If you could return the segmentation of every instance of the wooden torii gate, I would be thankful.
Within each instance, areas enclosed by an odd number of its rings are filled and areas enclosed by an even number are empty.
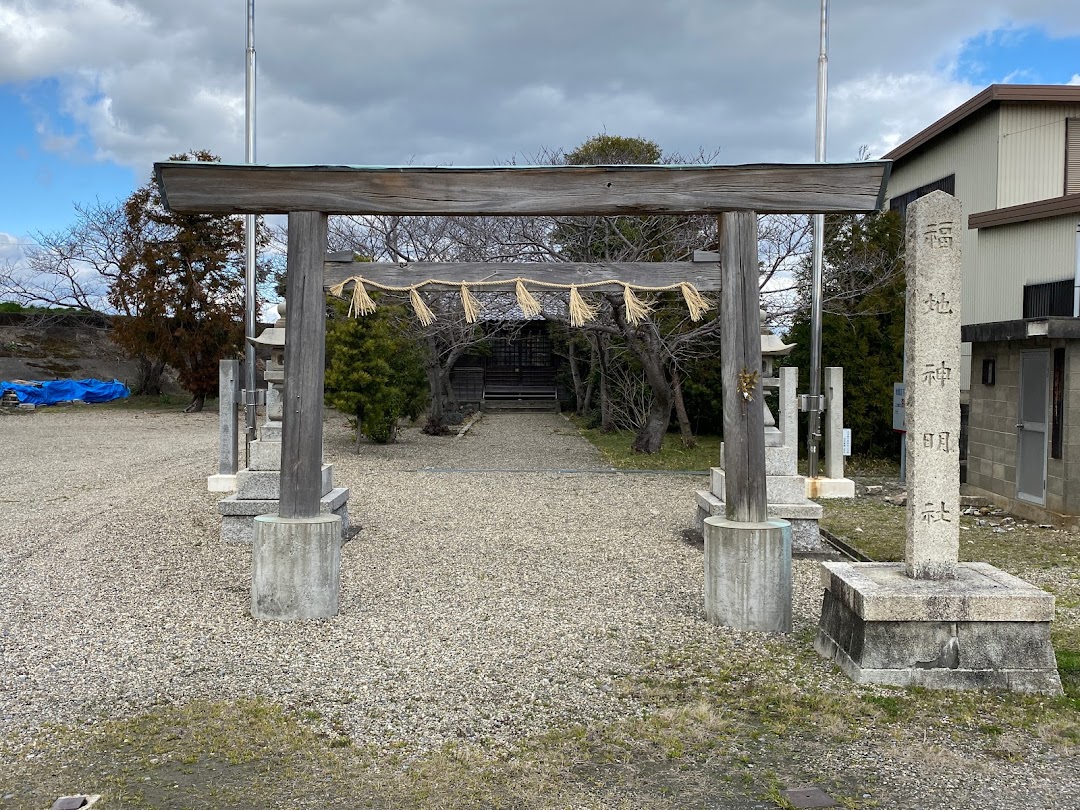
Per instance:
[[[325,309],[324,295],[328,215],[402,215],[585,216],[714,214],[719,215],[724,416],[727,518],[736,522],[760,523],[766,520],[763,409],[746,404],[761,401],[757,231],[757,213],[862,213],[880,208],[891,163],[884,161],[837,164],[771,164],[732,166],[519,166],[474,168],[252,165],[169,161],[154,164],[163,202],[171,210],[184,213],[288,215],[287,320],[279,518],[293,521],[318,519],[321,475]],[[585,265],[528,264],[528,272],[565,284],[604,278],[651,283],[694,279],[702,267],[691,263],[632,263]],[[469,281],[480,268],[463,266],[457,275],[452,264],[438,264],[438,275]],[[523,265],[485,264],[482,272],[518,275]],[[365,274],[378,272],[379,265],[365,265]],[[338,608],[334,583],[333,613]]]

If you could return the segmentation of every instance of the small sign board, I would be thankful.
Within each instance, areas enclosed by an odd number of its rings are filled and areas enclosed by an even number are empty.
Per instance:
[[[842,428],[842,452],[843,456],[848,457],[852,455],[852,431],[848,428]]]
[[[893,390],[893,431],[906,432],[906,414],[904,401],[905,399],[905,387],[904,383],[894,383]]]

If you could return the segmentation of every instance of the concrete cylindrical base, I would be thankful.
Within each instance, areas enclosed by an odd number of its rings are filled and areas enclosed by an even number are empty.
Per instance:
[[[341,518],[336,515],[321,515],[309,518],[282,518],[274,513],[254,517],[251,604],[252,616],[259,619],[282,620],[325,618],[336,615],[339,608],[341,545]]]
[[[768,520],[764,522],[738,522],[712,516],[704,521],[705,608],[708,622],[743,630],[786,633],[792,630],[792,544],[790,523],[782,520]]]

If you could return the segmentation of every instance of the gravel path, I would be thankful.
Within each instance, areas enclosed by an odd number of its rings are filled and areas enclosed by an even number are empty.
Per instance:
[[[452,738],[507,741],[569,721],[618,717],[633,709],[610,692],[611,680],[635,666],[644,651],[679,645],[701,634],[700,551],[681,541],[696,479],[674,476],[440,473],[414,471],[424,467],[598,467],[602,461],[561,418],[550,414],[488,417],[460,439],[426,437],[409,429],[398,446],[367,448],[357,457],[339,420],[329,423],[326,445],[338,481],[352,487],[350,514],[364,528],[344,549],[341,615],[332,621],[289,625],[257,623],[248,616],[250,550],[218,544],[215,496],[204,490],[209,461],[215,457],[216,417],[104,411],[43,413],[3,420],[2,429],[18,428],[5,464],[16,471],[2,490],[6,517],[0,532],[0,608],[4,669],[15,676],[0,683],[0,720],[8,729],[29,729],[49,721],[72,723],[101,712],[119,715],[163,700],[261,694],[338,715],[355,740],[434,746]]]
[[[216,456],[217,416],[73,409],[0,419],[6,474],[0,493],[0,727],[9,739],[26,738],[47,722],[77,723],[139,711],[164,700],[258,696],[318,710],[356,740],[386,746],[402,741],[418,751],[462,738],[500,745],[571,722],[624,718],[642,710],[611,685],[657,654],[694,642],[738,647],[748,657],[761,655],[762,636],[736,635],[702,621],[702,550],[681,538],[692,519],[693,495],[704,479],[693,476],[534,472],[527,470],[603,468],[603,459],[565,421],[552,413],[486,416],[462,437],[427,437],[410,428],[396,447],[364,447],[357,456],[342,418],[328,420],[325,451],[339,485],[351,486],[350,515],[363,528],[343,549],[341,614],[331,621],[293,624],[256,623],[248,614],[250,549],[219,544],[216,496],[204,488]],[[1038,764],[1000,762],[989,772],[972,765],[979,752],[962,752],[936,766],[941,778],[920,771],[918,753],[869,738],[822,762],[823,769],[855,767],[875,776],[878,790],[920,798],[888,807],[983,807],[981,791],[989,779],[1000,806],[1060,807],[1056,799],[1080,792],[1076,757],[1063,755]],[[820,597],[814,563],[796,563],[796,630],[816,625]],[[512,472],[442,472],[431,468],[517,470]],[[823,666],[823,675],[844,689],[842,677]]]

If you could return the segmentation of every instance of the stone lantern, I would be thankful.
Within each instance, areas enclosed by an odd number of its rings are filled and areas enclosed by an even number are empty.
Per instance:
[[[264,378],[268,384],[266,395],[266,420],[258,429],[258,438],[248,445],[248,467],[237,472],[237,494],[219,501],[218,508],[222,518],[221,539],[226,542],[251,543],[254,517],[258,515],[277,513],[280,499],[280,479],[284,382],[284,350],[286,339],[286,303],[277,304],[278,319],[273,326],[263,330],[258,336],[249,339],[255,346],[270,346],[270,357],[265,366]],[[322,490],[320,504],[322,512],[341,516],[342,538],[348,537],[349,521],[347,503],[350,495],[348,487],[334,487],[332,465],[324,464],[322,468]]]

